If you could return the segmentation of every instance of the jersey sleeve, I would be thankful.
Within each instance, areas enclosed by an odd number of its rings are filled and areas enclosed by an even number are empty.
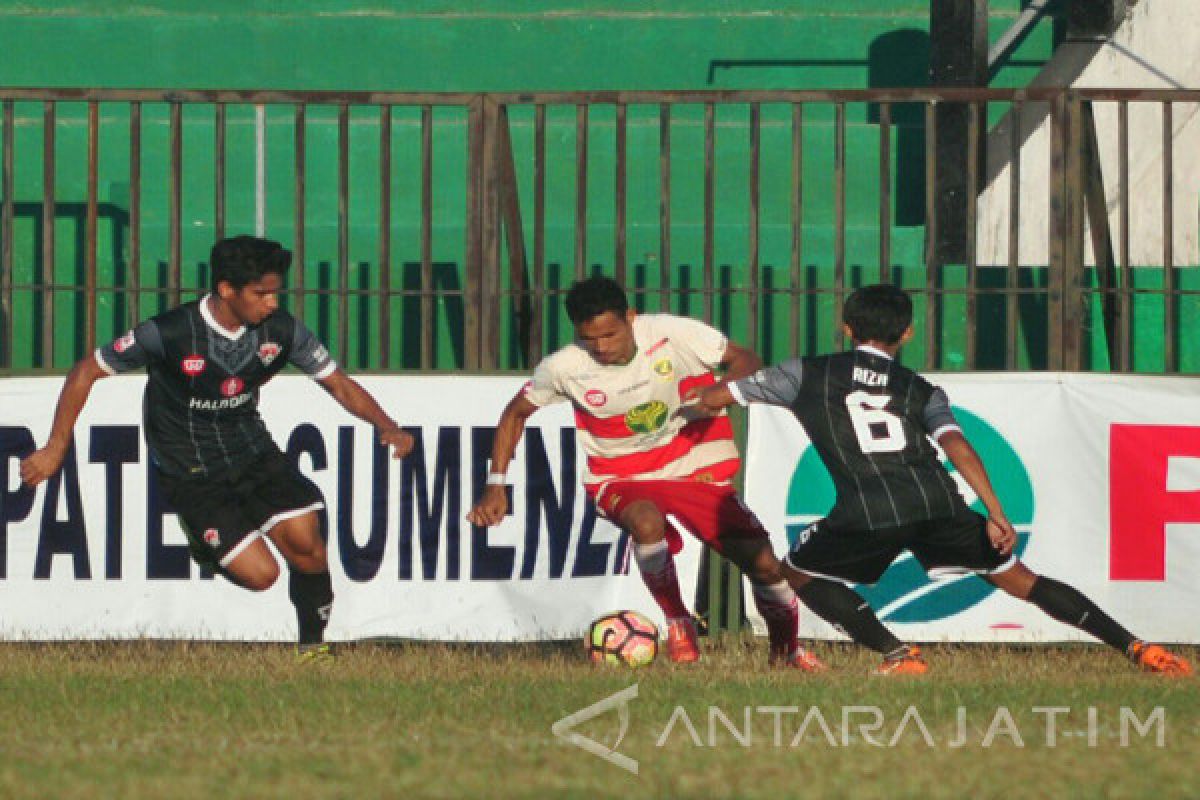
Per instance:
[[[923,418],[926,429],[930,437],[936,441],[940,436],[947,432],[961,430],[950,406],[949,400],[945,391],[939,387],[935,387],[923,411]]]
[[[306,326],[298,320],[293,320],[294,328],[292,345],[289,357],[289,362],[314,379],[320,380],[329,376],[337,369],[337,364],[332,358],[328,350]]]
[[[524,397],[534,405],[540,407],[569,400],[569,396],[563,389],[552,359],[544,359],[535,369],[532,378],[525,386],[522,391]]]
[[[801,389],[803,371],[801,359],[794,359],[789,361],[762,369],[750,376],[727,384],[735,400],[742,405],[753,403],[763,403],[787,407],[792,405],[798,397]]]
[[[152,319],[144,321],[120,337],[94,351],[94,358],[101,369],[110,375],[128,372],[141,368],[154,361],[160,360],[164,355],[161,333],[156,323]]]
[[[720,331],[702,322],[689,318],[670,315],[659,315],[655,321],[656,327],[673,340],[676,346],[690,351],[703,364],[710,370],[719,365],[724,357],[728,344],[728,338]]]

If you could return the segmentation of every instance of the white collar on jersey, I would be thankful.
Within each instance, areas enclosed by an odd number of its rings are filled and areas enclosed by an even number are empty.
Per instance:
[[[860,344],[855,347],[856,350],[860,350],[869,353],[891,360],[892,360],[892,357],[884,351],[872,346],[864,344]]]
[[[239,339],[246,331],[246,326],[242,325],[235,331],[231,331],[227,329],[218,322],[212,314],[209,305],[209,301],[213,294],[210,293],[202,298],[199,305],[201,315],[209,327],[226,338],[235,341]]]

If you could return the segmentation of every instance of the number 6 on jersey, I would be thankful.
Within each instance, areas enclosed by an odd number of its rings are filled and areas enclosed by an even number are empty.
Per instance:
[[[846,395],[845,402],[861,451],[865,454],[902,451],[906,445],[906,435],[900,418],[884,409],[891,398],[885,394],[871,394],[865,391],[859,390]]]

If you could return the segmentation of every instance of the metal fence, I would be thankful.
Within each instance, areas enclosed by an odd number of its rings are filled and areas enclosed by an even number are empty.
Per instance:
[[[570,338],[560,299],[571,279],[600,270],[627,284],[639,309],[684,312],[712,322],[769,359],[840,348],[840,303],[856,284],[890,280],[914,291],[918,336],[905,361],[926,369],[1085,369],[1174,373],[1200,371],[1200,348],[1181,334],[1197,314],[1195,182],[1191,162],[1176,155],[1189,140],[1191,114],[1175,114],[1178,106],[1200,103],[1200,90],[926,90],[639,92],[471,94],[0,89],[0,369],[59,369],[148,314],[207,290],[206,247],[225,234],[259,229],[293,248],[296,263],[286,288],[289,308],[319,330],[345,364],[357,369],[523,369]],[[939,110],[964,110],[965,256],[951,261],[939,253]],[[1157,170],[1155,212],[1144,220],[1145,183]],[[1156,121],[1161,135],[1146,137],[1147,114]]]

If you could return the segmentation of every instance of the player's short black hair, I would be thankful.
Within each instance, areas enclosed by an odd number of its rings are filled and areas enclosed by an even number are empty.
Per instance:
[[[912,322],[913,308],[911,298],[904,290],[890,284],[877,284],[862,287],[856,290],[847,298],[843,310],[843,321],[848,326],[855,341],[874,341],[889,344],[897,344]]]
[[[221,281],[228,282],[234,289],[240,289],[251,283],[262,279],[265,274],[274,273],[283,276],[291,266],[292,253],[277,242],[247,235],[240,235],[216,241],[210,255],[211,275],[211,286],[215,290]]]
[[[565,303],[567,314],[573,324],[577,325],[608,311],[614,312],[618,316],[623,317],[629,308],[625,291],[615,280],[602,276],[594,276],[589,278],[575,282],[567,292]]]

